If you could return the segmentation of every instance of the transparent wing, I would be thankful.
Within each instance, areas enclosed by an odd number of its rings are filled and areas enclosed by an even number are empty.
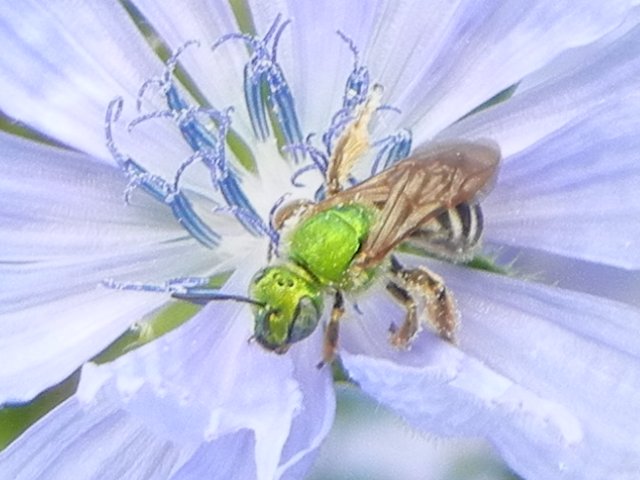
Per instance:
[[[380,211],[379,215],[359,254],[357,264],[364,268],[377,264],[392,250],[421,226],[446,211],[460,204],[475,199],[490,188],[496,175],[500,159],[499,147],[489,143],[456,142],[436,146],[428,150],[420,151],[403,161],[354,187],[336,194],[312,208],[312,213],[319,212],[338,205],[356,202],[371,205]]]

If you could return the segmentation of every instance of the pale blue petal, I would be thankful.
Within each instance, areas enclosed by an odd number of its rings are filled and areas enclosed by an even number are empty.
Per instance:
[[[256,466],[252,459],[255,446],[255,440],[253,434],[250,430],[242,430],[215,441],[204,443],[199,447],[191,459],[182,466],[175,474],[171,476],[171,480],[199,480],[203,479],[212,480],[218,479],[223,480],[231,479],[248,480],[256,478]]]
[[[485,219],[485,239],[495,243],[539,249],[566,256],[619,267],[635,269],[640,268],[640,196],[637,189],[640,184],[640,163],[637,159],[637,153],[640,149],[640,101],[629,101],[624,104],[611,104],[575,121],[543,139],[528,149],[505,160],[495,190],[482,202]]]
[[[314,335],[299,344],[293,346],[291,350],[294,367],[294,374],[302,395],[302,405],[300,411],[293,420],[290,433],[281,455],[278,475],[285,479],[292,479],[303,478],[315,459],[322,442],[328,434],[333,424],[335,413],[335,394],[331,375],[328,366],[319,371],[316,366],[322,357],[322,328],[318,328]]]
[[[0,209],[0,254],[6,262],[27,266],[36,262],[60,263],[65,259],[85,260],[88,264],[96,258],[138,253],[145,255],[162,245],[188,240],[188,235],[173,216],[169,208],[154,200],[141,190],[132,193],[129,206],[125,204],[124,193],[127,183],[122,173],[117,169],[101,164],[91,157],[46,146],[8,135],[0,133],[0,164],[3,174],[0,180],[0,193],[3,199]],[[61,282],[74,281],[70,278],[63,278]]]
[[[78,2],[70,10],[70,5],[62,3],[22,2],[18,5],[7,5],[2,9],[0,34],[6,49],[0,64],[0,83],[3,93],[1,103],[3,111],[72,146],[100,156],[105,154],[103,128],[105,107],[112,98],[125,92],[135,94],[140,83],[150,76],[158,68],[159,63],[133,26],[125,11],[114,2],[94,4]]]
[[[89,405],[81,403],[76,397],[72,397],[53,410],[4,450],[0,454],[0,480],[66,480],[71,479],[104,480],[116,479],[147,480],[166,478],[190,457],[198,446],[191,444],[176,445],[167,440],[156,437],[140,422],[114,404],[101,397]]]
[[[565,51],[557,57],[550,63],[540,70],[526,77],[519,83],[514,95],[519,95],[541,84],[556,80],[567,75],[571,75],[573,71],[579,70],[592,63],[595,55],[601,55],[618,42],[633,29],[637,28],[640,21],[640,7],[634,6],[625,17],[624,21],[621,25],[610,32],[594,43],[579,47],[575,47]],[[608,74],[613,72],[599,72],[602,74]]]
[[[465,120],[443,132],[442,137],[490,138],[499,143],[505,158],[495,189],[484,201],[487,239],[498,243],[534,248],[572,257],[624,268],[640,268],[640,258],[637,246],[640,230],[640,223],[633,220],[640,217],[640,201],[636,193],[640,172],[635,156],[639,124],[640,100],[637,95],[640,75],[640,27],[630,30],[613,43],[605,42],[601,49],[594,48],[589,56],[581,54],[585,61],[555,77],[550,77],[508,101]]]
[[[28,401],[45,389],[60,382],[78,368],[82,363],[100,352],[135,322],[167,300],[157,295],[142,295],[136,292],[115,292],[104,289],[98,290],[94,286],[94,290],[75,295],[69,294],[65,298],[15,312],[0,315],[0,403]]]
[[[411,127],[418,143],[427,141],[443,129],[494,95],[544,66],[566,50],[594,42],[620,25],[629,13],[632,2],[620,1],[604,5],[599,2],[583,2],[578,9],[573,2],[536,2],[524,7],[520,4],[431,2],[427,11],[423,2],[295,2],[289,1],[263,2],[257,0],[250,3],[253,17],[259,32],[265,32],[279,13],[294,21],[281,38],[278,56],[296,98],[305,100],[298,103],[300,117],[306,130],[317,131],[325,127],[332,112],[337,110],[346,78],[354,61],[345,44],[332,33],[339,29],[352,39],[361,52],[361,63],[371,68],[372,82],[381,83],[385,88],[384,102],[399,108],[402,114],[383,113],[374,135],[388,133],[401,126]],[[312,22],[315,28],[306,28]],[[325,54],[329,48],[333,55]]]
[[[597,117],[603,108],[614,108],[619,101],[637,97],[640,80],[640,27],[634,27],[614,42],[602,42],[580,51],[579,62],[561,57],[558,65],[551,63],[548,68],[558,76],[545,75],[543,81],[506,101],[484,111],[466,118],[442,132],[440,138],[490,138],[499,144],[506,161],[513,155],[526,149],[565,126],[590,116]],[[564,69],[562,62],[577,63],[573,68]],[[566,56],[571,57],[571,51]]]
[[[125,184],[119,172],[86,156],[47,147],[5,135],[0,135],[2,177],[0,181],[0,193],[3,199],[0,212],[0,402],[28,400],[41,391],[65,378],[83,362],[100,351],[137,320],[166,301],[166,296],[114,291],[99,287],[102,280],[111,277],[132,281],[156,281],[205,271],[206,259],[210,261],[209,268],[216,263],[212,255],[187,236],[168,209],[152,202],[145,195],[134,195],[131,206],[125,206],[122,196]]]
[[[297,378],[292,356],[279,356],[265,351],[258,345],[249,341],[252,329],[252,315],[248,307],[230,301],[210,304],[183,326],[109,364],[99,366],[87,365],[83,370],[79,391],[82,398],[90,399],[96,391],[102,391],[159,435],[180,442],[208,442],[245,429],[254,431],[256,475],[259,480],[272,478],[279,467],[281,453],[297,416],[306,422],[307,432],[299,432],[301,423],[294,427],[296,445],[289,445],[281,461],[295,463],[294,454],[299,451],[314,448],[326,432],[327,419],[332,420],[332,393],[329,389],[329,370],[315,371],[316,379]],[[250,277],[256,269],[258,260],[254,257],[247,260],[225,286],[225,291],[242,295],[246,290]],[[306,382],[322,387],[315,393],[320,401],[302,398],[310,391]],[[253,452],[247,452],[247,461],[252,460]],[[301,352],[303,358],[311,356],[318,357]]]
[[[539,282],[557,286],[564,289],[579,291],[629,304],[640,308],[640,270],[629,270],[552,254],[547,252],[517,247],[486,245],[490,255],[497,255],[497,262],[502,265],[513,265],[513,271],[523,278],[532,278]]]
[[[365,314],[355,322],[363,331],[355,333],[345,325],[343,361],[350,373],[365,391],[400,413],[414,425],[427,431],[448,436],[470,435],[483,437],[492,441],[515,470],[527,478],[636,478],[640,468],[640,422],[634,409],[640,400],[640,310],[600,298],[485,273],[440,265],[438,269],[456,296],[462,319],[459,350],[425,332],[418,338],[410,352],[393,352],[386,342],[388,323],[400,313],[378,298],[374,306],[361,305]]]
[[[8,115],[68,145],[110,162],[114,162],[105,146],[105,112],[110,101],[121,95],[125,101],[123,119],[117,126],[114,134],[117,147],[153,172],[172,181],[177,168],[191,153],[172,120],[162,119],[148,122],[130,134],[123,131],[127,121],[136,116],[135,99],[141,84],[146,80],[163,72],[163,66],[119,2],[78,2],[71,6],[63,2],[33,2],[5,6],[0,13],[0,38],[6,50],[0,59],[0,108]],[[162,96],[148,96],[143,104],[145,112],[167,108]],[[189,178],[201,191],[210,184],[206,174]]]
[[[383,84],[389,94],[389,102],[401,109],[403,114],[398,117],[399,125],[412,128],[417,144],[426,141],[489,98],[545,65],[565,50],[592,42],[614,29],[624,20],[632,4],[628,1],[601,2],[597,1],[576,2],[548,0],[523,3],[515,2],[452,2],[444,0],[426,5],[422,2],[388,2],[373,30],[372,40],[367,46],[367,60],[375,80]],[[389,123],[394,126],[396,118],[390,114]]]

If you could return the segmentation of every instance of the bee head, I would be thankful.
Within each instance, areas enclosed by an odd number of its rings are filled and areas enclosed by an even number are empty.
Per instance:
[[[307,337],[314,331],[318,324],[323,311],[322,291],[321,287],[313,282],[308,280],[288,266],[281,265],[262,269],[253,278],[250,288],[250,297],[260,303],[254,307],[254,338],[266,349],[280,353],[286,352],[291,345]]]

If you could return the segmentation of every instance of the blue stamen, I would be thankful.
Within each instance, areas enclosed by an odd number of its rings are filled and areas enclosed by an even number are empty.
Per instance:
[[[347,125],[355,118],[354,113],[357,107],[365,102],[368,97],[370,85],[370,76],[367,67],[359,65],[359,52],[352,39],[338,29],[337,33],[342,40],[346,42],[354,57],[354,61],[352,70],[347,79],[343,96],[342,108],[335,113],[332,118],[329,127],[322,137],[322,141],[326,149],[329,157],[333,150],[334,141],[338,139]]]
[[[261,88],[262,82],[255,82],[250,79],[251,75],[252,66],[248,63],[244,70],[244,89],[245,101],[254,133],[260,141],[266,141],[270,132],[268,124],[266,109],[264,107]]]
[[[277,49],[282,34],[291,21],[286,21],[279,25],[282,16],[278,15],[266,34],[262,39],[241,33],[231,33],[223,36],[213,44],[212,49],[216,49],[222,44],[230,40],[240,40],[246,42],[252,52],[251,57],[244,70],[244,90],[245,100],[254,133],[259,140],[265,141],[270,133],[268,122],[268,113],[270,112],[282,133],[287,144],[302,143],[302,135],[295,109],[295,104],[292,93],[281,68],[276,59]],[[273,39],[271,48],[267,45]],[[296,161],[301,160],[295,156]],[[263,94],[266,87],[266,95]]]
[[[176,173],[173,186],[177,188],[180,179],[186,168],[197,160],[201,161],[208,167],[214,188],[220,190],[228,205],[250,213],[254,218],[249,222],[247,214],[236,217],[249,232],[255,235],[262,235],[266,227],[240,187],[239,181],[234,173],[230,171],[226,159],[224,142],[229,129],[231,108],[221,112],[211,108],[203,108],[191,106],[180,93],[173,81],[172,74],[181,53],[191,45],[199,45],[199,42],[191,41],[180,47],[167,63],[162,76],[145,82],[139,92],[137,105],[141,105],[141,98],[151,85],[157,85],[165,97],[169,110],[152,112],[141,116],[132,121],[128,128],[132,128],[144,121],[155,118],[172,118],[176,121],[184,139],[195,153],[180,165]],[[216,129],[215,133],[208,129],[199,119],[199,114],[214,122]],[[262,228],[255,227],[262,224]]]
[[[356,67],[349,76],[346,82],[345,91],[343,95],[343,108],[351,110],[366,101],[370,84],[370,77],[368,69],[365,67]]]
[[[166,94],[168,89],[172,86],[172,77],[179,58],[186,49],[193,45],[200,47],[200,42],[196,40],[190,40],[177,49],[173,55],[169,58],[165,64],[165,68],[160,76],[153,77],[145,81],[139,89],[136,101],[136,108],[139,113],[142,108],[142,101],[147,91],[151,86],[155,86],[164,94]],[[173,109],[180,109],[178,108],[169,107]],[[188,107],[185,103],[184,108]]]
[[[371,170],[371,175],[375,175],[388,168],[399,161],[408,157],[410,153],[412,145],[412,136],[410,130],[404,129],[395,134],[382,139],[374,143],[374,146],[382,145],[377,154]]]
[[[156,87],[160,90],[164,85],[164,81],[162,78],[158,78],[154,77],[147,80],[142,84],[138,91],[136,98],[136,111],[140,112],[142,109],[142,103],[147,91],[152,87]]]
[[[274,66],[267,71],[265,76],[263,77],[270,89],[270,95],[267,95],[267,103],[279,126],[283,134],[287,144],[291,144],[301,142],[303,138],[296,113],[293,96],[280,67],[276,63]],[[301,161],[297,157],[295,161]]]
[[[357,106],[366,101],[368,94],[370,82],[370,77],[368,68],[364,66],[360,66],[359,52],[353,40],[338,29],[337,33],[340,37],[346,43],[353,54],[354,58],[354,62],[352,71],[347,79],[346,83],[345,92],[343,96],[343,108],[351,112]]]
[[[274,41],[274,50],[277,45],[278,40],[284,29],[290,22],[290,20],[285,21],[283,25],[281,25],[279,29],[278,26],[282,18],[282,14],[278,14],[269,28],[263,39],[263,43],[267,44],[273,35],[275,34],[276,39]]]
[[[140,124],[145,122],[149,120],[161,118],[166,118],[175,119],[175,113],[171,110],[160,110],[141,115],[131,120],[127,128],[130,133],[136,127]]]
[[[218,206],[213,211],[217,213],[230,213],[243,222],[251,223],[253,228],[262,235],[269,237],[272,243],[279,241],[279,235],[270,225],[266,226],[262,220],[257,221],[252,212],[237,206]]]
[[[112,124],[119,119],[122,111],[123,99],[119,97],[110,102],[106,112],[105,125],[105,133],[107,141],[107,146],[113,158],[124,172],[129,180],[129,184],[125,192],[125,201],[128,202],[131,193],[136,187],[140,187],[154,198],[170,207],[174,216],[178,221],[195,239],[208,248],[213,248],[219,244],[220,236],[208,227],[195,212],[190,202],[182,192],[173,190],[170,185],[160,177],[153,175],[129,157],[119,152],[113,139],[112,130]]]
[[[316,166],[322,173],[323,175],[326,174],[328,166],[328,156],[314,146],[313,146],[311,142],[314,135],[310,134],[307,138],[305,143],[297,144],[293,144],[283,147],[283,152],[296,151],[301,151],[304,155],[308,155]]]
[[[154,284],[138,282],[122,282],[111,279],[105,279],[100,283],[107,288],[113,289],[133,291],[158,292],[167,293],[174,293],[183,292],[193,288],[200,287],[208,284],[209,278],[193,277],[181,277],[179,278],[170,279],[159,284]]]
[[[317,170],[318,168],[317,164],[313,163],[315,164],[305,165],[307,166],[302,167],[295,171],[290,180],[291,184],[296,187],[301,188],[305,187],[305,185],[297,182],[297,179],[303,174],[312,170]]]
[[[281,196],[278,199],[271,208],[269,212],[269,226],[271,234],[270,239],[271,239],[269,249],[269,260],[274,256],[279,256],[280,233],[274,224],[274,220],[276,212],[290,194],[286,193]]]

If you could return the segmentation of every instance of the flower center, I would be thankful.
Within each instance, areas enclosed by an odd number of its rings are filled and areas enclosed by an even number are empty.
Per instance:
[[[141,124],[154,119],[170,119],[176,123],[182,136],[193,153],[179,165],[173,179],[168,180],[150,172],[135,160],[119,151],[114,141],[113,124],[119,120],[123,105],[122,98],[115,98],[108,106],[105,119],[107,145],[112,155],[130,181],[124,195],[127,203],[134,189],[139,188],[171,209],[173,215],[191,236],[207,248],[214,248],[220,244],[220,236],[197,213],[181,185],[181,177],[191,165],[199,162],[207,166],[213,190],[221,193],[224,203],[215,211],[234,215],[250,235],[267,236],[276,252],[280,237],[273,223],[273,217],[284,196],[272,207],[269,219],[262,219],[243,190],[240,177],[227,160],[226,149],[233,109],[220,110],[189,104],[173,77],[180,55],[188,48],[200,47],[199,42],[193,40],[184,44],[168,59],[163,73],[144,82],[139,90],[136,105],[139,115],[128,124],[129,132]],[[353,41],[342,32],[337,32],[354,55],[353,69],[346,79],[341,108],[333,115],[329,127],[321,136],[321,146],[313,145],[312,134],[303,139],[293,96],[285,75],[277,60],[278,43],[290,21],[283,21],[279,15],[262,38],[242,33],[228,33],[213,44],[212,50],[229,41],[239,40],[246,43],[251,53],[245,66],[243,83],[247,110],[256,139],[264,142],[272,135],[282,137],[282,153],[292,158],[297,169],[291,179],[292,188],[302,187],[299,178],[307,172],[317,170],[325,177],[330,176],[329,168],[339,140],[348,128],[360,131],[348,137],[354,139],[348,147],[353,162],[373,145],[377,152],[371,173],[375,174],[407,156],[411,148],[411,133],[405,130],[381,139],[369,146],[366,130],[371,116],[379,110],[394,110],[388,106],[379,104],[382,87],[371,84],[368,68],[360,64],[359,53]],[[106,285],[115,288],[174,292],[179,289],[192,287],[198,280],[191,278],[169,280],[161,285],[146,285],[105,281]],[[142,112],[143,100],[151,89],[162,96],[167,108],[150,112]],[[349,171],[352,163],[337,178],[352,185],[358,182]],[[316,201],[326,197],[325,187],[321,186],[316,193]],[[356,126],[353,121],[359,118],[363,120]]]

